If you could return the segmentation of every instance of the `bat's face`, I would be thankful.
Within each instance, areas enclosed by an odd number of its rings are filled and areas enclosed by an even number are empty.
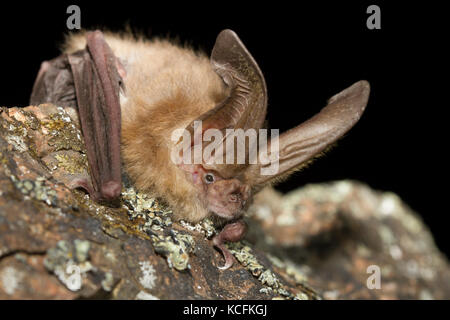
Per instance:
[[[207,189],[206,190],[206,197],[208,209],[220,217],[228,219],[234,219],[241,216],[245,210],[247,202],[250,197],[251,187],[242,183],[237,179],[222,179],[212,173],[207,173],[205,176]]]
[[[222,218],[229,220],[235,219],[241,217],[245,211],[251,195],[251,189],[250,185],[246,184],[235,178],[224,178],[216,171],[206,169],[201,165],[194,165],[189,167],[188,171],[192,178],[192,181],[195,187],[198,191],[199,196],[208,211]],[[187,170],[186,166],[184,166],[183,170]]]

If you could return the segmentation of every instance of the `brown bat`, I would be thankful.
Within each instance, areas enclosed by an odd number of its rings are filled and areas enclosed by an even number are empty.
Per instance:
[[[201,137],[209,129],[215,129],[227,135],[227,129],[261,129],[265,120],[267,104],[267,92],[264,78],[256,62],[235,33],[225,29],[218,36],[210,58],[203,54],[173,44],[166,40],[149,40],[122,34],[104,34],[99,31],[73,35],[66,41],[64,54],[42,65],[33,88],[31,104],[51,102],[57,105],[77,107],[87,152],[91,181],[75,181],[75,187],[82,187],[97,201],[110,201],[121,197],[121,164],[136,186],[165,198],[173,208],[175,218],[196,222],[208,216],[215,216],[226,223],[222,231],[212,241],[224,256],[226,269],[232,265],[233,257],[223,244],[227,241],[238,241],[245,235],[246,225],[241,219],[250,202],[252,195],[266,185],[271,184],[290,174],[321,153],[341,137],[358,121],[366,106],[370,89],[367,81],[359,81],[330,99],[327,106],[312,118],[279,136],[277,153],[272,152],[273,137],[267,147],[257,148],[257,155],[261,156],[271,150],[266,162],[260,160],[243,163],[174,163],[170,152],[181,143],[170,138],[175,129],[184,128],[195,136],[194,127],[195,121],[202,121]],[[261,170],[270,165],[277,160],[278,170],[275,174],[263,175]],[[245,160],[250,160],[250,146],[246,146]],[[206,147],[212,142],[201,140],[201,146]],[[188,147],[193,149],[197,144],[190,141]],[[179,155],[186,154],[184,148]]]

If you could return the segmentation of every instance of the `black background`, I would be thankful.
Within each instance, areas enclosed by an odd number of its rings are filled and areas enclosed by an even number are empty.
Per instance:
[[[344,179],[352,179],[364,182],[376,189],[395,192],[423,217],[435,236],[438,246],[449,255],[447,188],[447,162],[448,98],[444,96],[448,92],[447,68],[449,55],[445,45],[449,38],[443,8],[432,4],[415,5],[408,2],[399,2],[395,5],[379,1],[338,4],[323,2],[310,3],[273,1],[269,3],[225,1],[196,2],[150,1],[101,2],[71,1],[29,3],[17,1],[0,9],[1,51],[0,106],[26,106],[34,79],[41,61],[55,57],[59,54],[58,47],[66,33],[67,5],[78,4],[81,8],[82,28],[106,27],[112,30],[122,30],[125,25],[149,35],[173,36],[209,53],[220,30],[230,28],[236,31],[254,57],[265,75],[269,94],[268,116],[270,127],[279,128],[281,132],[307,119],[322,108],[329,97],[361,79],[368,79],[372,89],[367,109],[361,120],[334,149],[307,169],[279,186],[280,190],[287,191],[308,183]],[[366,26],[366,9],[372,3],[381,7],[381,30],[368,30]]]

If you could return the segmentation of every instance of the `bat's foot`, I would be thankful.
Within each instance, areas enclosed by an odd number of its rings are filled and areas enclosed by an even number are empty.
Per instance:
[[[70,188],[73,189],[81,188],[82,189],[89,194],[89,195],[93,200],[97,202],[100,200],[99,193],[94,190],[94,189],[87,179],[79,178],[81,179],[76,179],[71,182]]]
[[[109,201],[117,199],[120,196],[121,192],[121,183],[120,183],[116,181],[108,181],[102,186],[101,190],[102,198],[105,200]]]
[[[213,238],[213,243],[222,253],[224,257],[225,261],[224,266],[218,268],[224,270],[228,269],[232,266],[234,262],[234,258],[230,251],[225,247],[224,242],[228,241],[232,242],[236,242],[242,239],[246,233],[247,227],[246,223],[242,220],[239,220],[232,223],[227,224],[219,234]]]
[[[100,192],[96,191],[89,181],[83,178],[73,180],[70,187],[73,189],[80,188],[87,192],[93,201],[97,202],[115,206],[119,206],[121,191],[121,184],[115,181],[109,181],[103,185]]]

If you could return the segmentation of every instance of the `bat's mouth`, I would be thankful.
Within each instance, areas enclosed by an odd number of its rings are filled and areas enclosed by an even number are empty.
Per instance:
[[[232,220],[238,218],[243,215],[243,211],[241,210],[230,210],[229,208],[221,206],[217,204],[209,204],[208,206],[208,210],[214,214],[218,216],[227,220]]]

